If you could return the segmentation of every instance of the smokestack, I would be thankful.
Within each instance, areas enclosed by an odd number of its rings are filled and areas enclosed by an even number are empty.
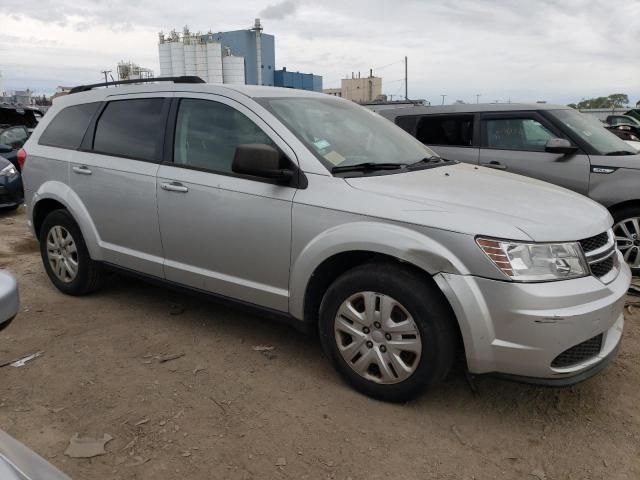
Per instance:
[[[255,32],[256,50],[256,73],[257,85],[262,85],[262,67],[261,44],[261,35],[262,27],[259,18],[256,18],[253,29],[251,29]]]

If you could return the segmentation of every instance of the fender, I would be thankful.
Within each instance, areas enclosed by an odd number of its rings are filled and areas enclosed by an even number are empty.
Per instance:
[[[38,202],[47,199],[55,200],[64,205],[74,218],[80,229],[90,255],[92,259],[99,261],[103,260],[102,251],[100,247],[100,238],[97,230],[86,208],[81,200],[75,192],[67,185],[61,182],[51,180],[43,183],[34,194],[29,205],[29,217],[33,223],[33,213]]]
[[[303,318],[304,303],[307,287],[313,273],[325,260],[337,254],[353,251],[364,251],[388,255],[413,265],[432,275],[442,271],[461,274],[469,274],[468,268],[448,249],[440,243],[414,230],[392,224],[367,221],[344,224],[323,231],[309,241],[292,263],[290,278],[290,295],[289,306],[291,315],[299,319]]]

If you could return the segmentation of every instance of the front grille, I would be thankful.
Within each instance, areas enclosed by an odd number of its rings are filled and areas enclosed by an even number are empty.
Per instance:
[[[555,368],[563,368],[578,364],[595,356],[600,352],[602,346],[603,334],[599,334],[599,335],[583,342],[563,352],[552,361],[551,366]]]
[[[584,252],[587,253],[602,247],[608,243],[608,233],[606,232],[601,233],[601,234],[581,240],[579,242]]]
[[[600,262],[596,263],[592,263],[590,266],[592,274],[598,277],[602,277],[608,273],[613,269],[615,264],[613,255]]]

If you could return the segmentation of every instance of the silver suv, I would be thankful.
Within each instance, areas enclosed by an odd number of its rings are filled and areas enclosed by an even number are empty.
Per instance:
[[[21,151],[29,219],[40,244],[45,269],[56,287],[67,294],[82,295],[97,289],[105,269],[130,272],[249,305],[289,320],[301,329],[318,330],[325,353],[350,384],[367,395],[393,401],[407,400],[448,375],[457,351],[462,350],[471,374],[498,374],[523,381],[560,385],[575,383],[600,371],[614,356],[622,335],[624,301],[631,274],[615,245],[608,210],[585,197],[547,183],[486,168],[442,160],[420,142],[385,119],[350,102],[322,94],[267,87],[171,83],[88,90],[58,98]]]
[[[640,275],[640,152],[603,127],[600,121],[566,106],[543,104],[463,104],[448,106],[399,108],[380,111],[381,115],[396,123],[445,158],[529,176],[556,184],[588,196],[608,208],[614,219],[614,232],[618,246],[634,275]]]

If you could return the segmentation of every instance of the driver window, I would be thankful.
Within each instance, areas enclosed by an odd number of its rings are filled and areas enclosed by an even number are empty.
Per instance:
[[[206,169],[217,172],[231,173],[233,160],[237,146],[243,144],[264,144],[276,146],[272,140],[253,122],[243,114],[230,106],[213,101],[194,99],[183,99],[180,103],[177,118],[174,147],[174,164]]]
[[[533,119],[491,119],[485,120],[486,144],[486,148],[529,151],[544,152],[546,143],[551,139],[557,137],[539,122]]]

